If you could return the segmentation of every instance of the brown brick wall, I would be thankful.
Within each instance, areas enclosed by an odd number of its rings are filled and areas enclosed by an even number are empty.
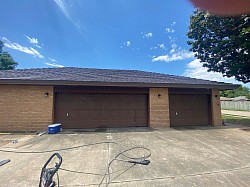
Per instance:
[[[169,110],[169,101],[168,88],[150,88],[149,93],[149,126],[154,128],[157,127],[170,127]],[[160,96],[157,95],[160,94]]]
[[[212,125],[217,126],[221,126],[222,124],[221,113],[220,96],[219,90],[213,89],[212,90],[211,96],[211,100],[212,116]]]
[[[43,86],[21,85],[0,85],[0,131],[29,131],[46,130],[47,126],[53,122],[53,86]],[[50,94],[47,97],[43,94],[47,92]]]

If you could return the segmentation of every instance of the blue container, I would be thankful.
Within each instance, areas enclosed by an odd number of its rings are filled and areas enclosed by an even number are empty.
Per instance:
[[[55,134],[61,131],[62,131],[61,124],[57,123],[59,124],[53,124],[48,126],[48,134]]]

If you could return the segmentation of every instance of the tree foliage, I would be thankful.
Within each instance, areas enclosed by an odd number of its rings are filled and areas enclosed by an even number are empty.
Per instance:
[[[3,48],[4,44],[0,39],[0,70],[11,70],[16,68],[14,67],[16,67],[18,63],[14,61],[14,60],[10,54],[8,54],[8,52],[3,51]]]
[[[204,67],[207,67],[209,71],[219,72],[228,77],[235,77],[236,80],[241,81],[245,83],[250,82],[250,15],[243,15],[236,17],[220,17],[196,10],[195,10],[193,15],[191,15],[190,20],[189,30],[187,34],[189,39],[188,44],[192,46],[190,50],[194,52],[196,57],[200,60]]]
[[[229,90],[221,91],[220,95],[223,97],[233,98],[235,97],[242,96],[246,96],[249,100],[250,98],[250,89],[248,87],[240,86],[240,87],[234,90]]]
[[[0,39],[0,55],[2,53],[2,49],[4,44]]]

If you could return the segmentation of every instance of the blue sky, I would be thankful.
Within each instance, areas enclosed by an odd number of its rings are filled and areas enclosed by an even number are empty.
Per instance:
[[[149,71],[220,81],[237,83],[232,79],[223,78],[219,73],[207,73],[205,68],[203,68],[199,62],[188,49],[186,32],[188,31],[189,17],[192,13],[194,9],[188,0],[169,1],[163,0],[50,0],[24,0],[20,1],[12,0],[8,0],[1,4],[0,20],[1,19],[0,39],[5,42],[4,50],[8,51],[19,64],[17,68],[71,67],[103,68],[116,69],[131,69]]]

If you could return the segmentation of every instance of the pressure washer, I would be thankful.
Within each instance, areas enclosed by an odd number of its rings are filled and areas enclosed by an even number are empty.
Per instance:
[[[41,172],[39,184],[39,187],[55,187],[56,185],[59,186],[59,176],[57,175],[58,182],[56,183],[53,179],[54,175],[56,174],[58,170],[61,165],[62,161],[62,158],[60,154],[58,153],[54,153],[47,161],[44,165]],[[56,158],[57,156],[58,162],[56,162],[54,167],[50,168],[46,167],[49,165],[53,158]]]

